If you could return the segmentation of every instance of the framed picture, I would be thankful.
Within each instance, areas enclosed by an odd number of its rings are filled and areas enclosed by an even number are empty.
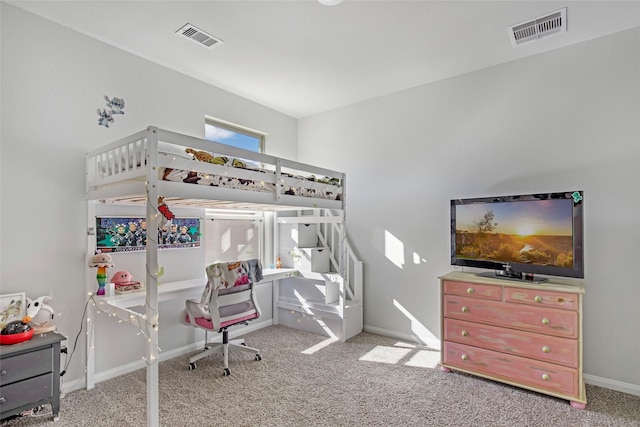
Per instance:
[[[4,328],[6,324],[13,321],[20,320],[26,315],[26,292],[0,295],[0,329]]]
[[[149,236],[145,217],[96,217],[96,237],[97,249],[103,253],[114,252],[128,252],[145,250],[147,240]],[[176,218],[164,227],[157,229],[154,235],[158,238],[158,248],[163,249],[174,249],[199,247],[201,234],[200,225],[200,218]]]

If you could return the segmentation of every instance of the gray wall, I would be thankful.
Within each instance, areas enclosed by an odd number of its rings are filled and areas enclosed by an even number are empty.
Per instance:
[[[294,159],[297,155],[297,120],[107,45],[1,2],[1,107],[2,115],[1,144],[1,194],[2,198],[0,283],[3,293],[24,291],[32,299],[53,291],[54,299],[51,304],[59,315],[57,322],[59,331],[67,336],[70,348],[80,328],[82,311],[87,299],[85,277],[88,268],[85,262],[87,218],[85,198],[85,155],[88,151],[153,125],[203,138],[205,114],[267,132],[266,152]],[[99,372],[141,360],[146,344],[134,327],[118,325],[113,320],[100,317],[97,328],[103,334],[95,338],[96,366]],[[160,349],[166,354],[192,340],[194,335],[176,322],[178,312],[184,305],[183,301],[161,306]],[[98,125],[97,108],[104,108],[104,95],[125,98],[125,115],[116,118],[108,129]],[[65,386],[81,384],[85,365],[85,336],[83,332],[65,378]],[[203,276],[203,267],[180,270],[181,260],[168,254],[161,261],[166,270],[164,280],[188,279]],[[137,277],[144,274],[142,253],[117,256],[117,268],[130,271]],[[189,251],[173,251],[177,258]],[[117,349],[108,345],[118,341]]]
[[[451,269],[449,257],[449,199],[456,198],[584,189],[585,243],[584,365],[587,381],[640,394],[640,338],[637,302],[640,298],[640,284],[637,278],[640,228],[640,199],[638,195],[640,147],[640,28],[386,96],[299,121],[299,159],[347,172],[347,233],[365,264],[365,329],[398,337],[416,338],[432,346],[439,346],[439,276]]]

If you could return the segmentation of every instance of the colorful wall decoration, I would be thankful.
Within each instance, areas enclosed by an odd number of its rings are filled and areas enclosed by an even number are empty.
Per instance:
[[[148,239],[153,238],[157,239],[159,249],[175,249],[199,247],[201,238],[200,218],[173,218],[172,221],[161,227],[151,236],[147,229],[146,218],[136,217],[96,217],[96,231],[97,249],[103,252],[128,252],[145,250]]]

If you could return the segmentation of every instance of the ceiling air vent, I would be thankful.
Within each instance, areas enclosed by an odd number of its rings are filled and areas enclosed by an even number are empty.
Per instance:
[[[190,24],[186,24],[186,25],[179,29],[176,34],[182,35],[194,41],[207,47],[213,47],[224,42],[220,39],[215,37],[205,32]]]
[[[559,33],[566,32],[566,7],[557,11],[545,15],[529,21],[514,25],[508,28],[509,36],[513,47],[529,42],[537,40],[544,37]]]

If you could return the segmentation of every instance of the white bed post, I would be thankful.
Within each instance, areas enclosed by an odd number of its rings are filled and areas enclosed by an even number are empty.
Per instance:
[[[146,216],[148,227],[146,250],[146,302],[145,306],[146,312],[145,327],[148,340],[146,353],[147,373],[147,423],[149,427],[159,427],[159,390],[158,347],[158,309],[157,286],[158,260],[158,228],[159,222],[158,199],[158,172],[154,165],[158,165],[158,129],[154,127],[149,127],[147,135],[147,185]]]
[[[88,302],[86,318],[81,320],[86,322],[87,332],[85,337],[86,341],[86,363],[85,386],[87,390],[93,388],[95,384],[94,371],[95,373],[95,351],[93,346],[95,334],[95,318],[97,311],[93,305]],[[85,283],[86,297],[89,298],[92,293],[89,283],[91,283],[95,290],[95,274],[91,275],[92,269],[88,267],[91,259],[96,249],[96,236],[95,201],[91,200],[87,200],[87,219],[88,223],[87,234],[87,249],[85,262],[86,272],[85,274],[86,278]]]

